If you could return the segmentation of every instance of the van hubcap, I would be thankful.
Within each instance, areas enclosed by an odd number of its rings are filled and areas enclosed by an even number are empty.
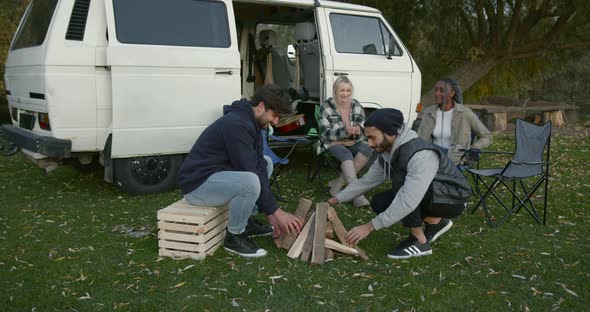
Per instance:
[[[153,185],[159,183],[167,177],[170,171],[170,162],[167,157],[159,156],[152,156],[146,157],[134,158],[130,160],[131,164],[131,172],[135,179],[142,184],[147,185]]]

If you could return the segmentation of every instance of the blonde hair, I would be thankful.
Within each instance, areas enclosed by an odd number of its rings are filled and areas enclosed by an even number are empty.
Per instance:
[[[352,83],[348,77],[344,76],[339,76],[335,81],[333,85],[333,98],[335,102],[338,94],[336,94],[339,86],[343,84],[347,84],[351,86],[351,91],[355,91]],[[351,100],[352,98],[354,93],[352,92],[351,96]]]

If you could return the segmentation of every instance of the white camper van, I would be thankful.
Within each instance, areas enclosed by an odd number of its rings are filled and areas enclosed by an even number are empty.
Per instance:
[[[241,97],[250,97],[265,80],[274,82],[293,95],[294,103],[318,104],[332,95],[332,84],[339,75],[347,75],[356,87],[354,96],[368,110],[384,107],[394,107],[401,110],[409,124],[416,118],[415,109],[420,97],[421,73],[405,46],[379,11],[369,7],[319,0],[175,0],[32,0],[22,19],[12,42],[6,63],[5,77],[7,98],[13,124],[2,126],[5,136],[20,147],[23,153],[46,169],[52,168],[66,158],[75,158],[84,164],[98,158],[105,169],[105,180],[118,183],[127,191],[134,194],[158,192],[174,187],[178,170],[183,158],[202,131],[213,121],[222,115],[222,107]]]

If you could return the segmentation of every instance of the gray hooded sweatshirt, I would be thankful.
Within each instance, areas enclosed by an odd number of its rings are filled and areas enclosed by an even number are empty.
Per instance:
[[[376,230],[390,226],[398,222],[417,208],[426,193],[436,174],[439,166],[439,156],[435,151],[429,150],[423,150],[415,153],[409,160],[405,182],[388,208],[373,219],[372,224]],[[394,143],[390,152],[384,152],[378,156],[385,159],[383,167],[378,160],[374,161],[372,165],[364,176],[351,184],[335,196],[339,202],[343,203],[349,201],[390,180],[390,165],[391,159],[397,148],[407,142],[417,137],[416,132],[412,130],[404,124],[401,129],[401,131]]]

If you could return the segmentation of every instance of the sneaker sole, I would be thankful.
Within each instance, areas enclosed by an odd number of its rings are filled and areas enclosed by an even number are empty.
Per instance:
[[[406,259],[415,257],[419,257],[423,256],[432,255],[432,250],[430,250],[428,251],[421,252],[419,253],[410,255],[406,255],[400,256],[387,254],[387,258],[392,259]]]
[[[439,237],[443,234],[447,232],[452,226],[453,224],[452,220],[449,220],[449,223],[443,228],[433,236],[433,238],[429,241],[432,242],[433,242]]]
[[[271,236],[272,234],[272,232],[268,232],[270,233],[258,234],[249,235],[247,236],[251,238],[256,237],[260,237]]]
[[[224,247],[225,250],[230,253],[238,255],[243,257],[250,258],[255,258],[262,257],[267,255],[267,252],[263,249],[259,249],[259,251],[263,251],[255,254],[246,254],[235,251],[226,247]]]

